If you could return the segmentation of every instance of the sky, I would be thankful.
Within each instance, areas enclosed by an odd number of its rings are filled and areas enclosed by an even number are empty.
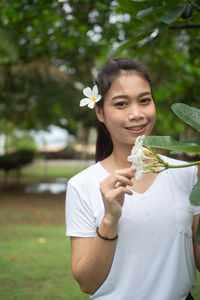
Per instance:
[[[60,148],[60,149],[66,146],[68,141],[69,135],[67,131],[61,128],[51,125],[48,132],[46,131],[40,130],[42,131],[36,132],[32,131],[31,134],[36,142],[38,146],[40,149],[44,149],[48,148],[50,150],[56,150]]]

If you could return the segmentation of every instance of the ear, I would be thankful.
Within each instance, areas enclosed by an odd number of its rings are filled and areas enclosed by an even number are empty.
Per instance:
[[[104,123],[104,116],[103,109],[95,104],[95,107],[96,115],[99,121]]]

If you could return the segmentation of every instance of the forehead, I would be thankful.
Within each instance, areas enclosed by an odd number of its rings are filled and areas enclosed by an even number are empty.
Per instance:
[[[139,74],[135,72],[122,72],[119,76],[114,79],[107,93],[107,97],[109,98],[114,96],[117,94],[129,95],[136,96],[141,93],[144,92],[151,92],[151,88],[149,82],[145,79]]]

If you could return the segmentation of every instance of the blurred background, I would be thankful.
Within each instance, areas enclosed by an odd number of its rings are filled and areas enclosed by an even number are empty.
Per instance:
[[[143,61],[147,65],[152,76],[154,97],[157,105],[157,120],[154,135],[170,135],[179,140],[196,137],[198,133],[178,119],[171,111],[171,105],[179,101],[200,109],[200,0],[161,1],[157,0],[50,0],[0,0],[0,7],[0,270],[0,300],[17,299],[23,300],[40,299],[76,300],[89,299],[79,289],[71,275],[70,262],[69,239],[65,237],[64,205],[66,185],[69,178],[89,165],[94,161],[96,134],[96,126],[95,112],[86,108],[79,109],[79,100],[83,98],[82,89],[87,86],[93,86],[96,73],[106,59],[110,57],[126,56]],[[192,294],[200,300],[200,277]],[[189,160],[197,158],[187,155],[179,157]]]

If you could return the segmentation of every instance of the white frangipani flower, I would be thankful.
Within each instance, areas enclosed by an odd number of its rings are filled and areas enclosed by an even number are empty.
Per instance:
[[[87,98],[83,98],[80,102],[80,106],[82,107],[88,105],[89,108],[93,109],[94,107],[94,103],[98,102],[101,98],[102,96],[98,94],[98,89],[96,85],[95,85],[92,90],[90,87],[84,88],[83,93]]]
[[[136,171],[135,176],[136,180],[140,179],[142,176],[142,174],[146,167],[146,164],[142,161],[145,159],[149,159],[149,157],[144,154],[147,154],[149,152],[148,149],[144,148],[143,146],[143,142],[145,138],[145,136],[143,135],[141,136],[140,136],[136,139],[135,144],[132,149],[131,154],[127,159],[128,161],[132,162],[132,167],[137,170]]]
[[[137,170],[136,171],[135,176],[136,180],[140,179],[141,178],[143,173],[159,173],[164,171],[170,168],[180,168],[189,167],[195,165],[199,165],[200,161],[195,162],[191,163],[187,163],[182,165],[171,165],[166,162],[162,157],[162,156],[158,154],[149,146],[143,147],[143,143],[146,136],[142,135],[137,138],[131,152],[131,155],[126,159],[131,162],[132,162],[132,167]],[[150,161],[147,163],[146,159]]]

